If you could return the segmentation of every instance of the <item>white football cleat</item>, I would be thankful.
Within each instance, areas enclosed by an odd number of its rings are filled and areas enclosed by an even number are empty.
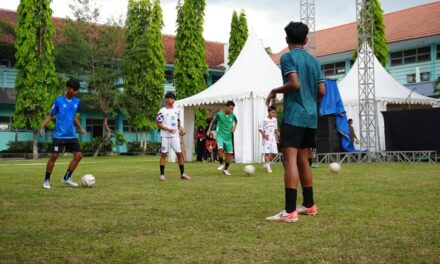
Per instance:
[[[224,169],[224,165],[222,164],[218,167],[217,168],[218,171],[222,171]]]
[[[78,184],[72,181],[73,180],[69,177],[66,181],[63,177],[62,182],[64,184],[66,184],[72,187],[78,187]]]
[[[166,181],[166,177],[164,175],[160,175],[160,181]]]
[[[228,168],[227,170],[223,170],[223,173],[226,175],[230,176],[231,174]]]
[[[49,180],[45,180],[43,184],[43,188],[46,189],[51,189],[51,185]]]

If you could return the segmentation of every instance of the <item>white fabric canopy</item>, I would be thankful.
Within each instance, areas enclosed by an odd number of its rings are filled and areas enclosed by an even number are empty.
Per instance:
[[[254,32],[251,32],[240,54],[235,62],[222,78],[205,90],[193,96],[180,100],[176,101],[176,106],[181,107],[184,113],[184,127],[187,134],[185,138],[188,161],[191,160],[194,147],[193,130],[194,132],[194,109],[200,107],[211,107],[215,106],[222,110],[226,102],[230,100],[234,101],[236,106],[234,112],[237,117],[238,121],[237,129],[234,135],[235,156],[236,162],[243,163],[247,163],[260,162],[262,157],[261,150],[261,137],[258,131],[258,124],[267,114],[265,103],[265,99],[271,89],[282,85],[282,78],[280,69],[274,63],[266,52],[260,41]]]
[[[405,87],[395,80],[385,69],[374,56],[375,88],[375,93],[377,112],[377,116],[379,136],[379,150],[385,150],[385,132],[383,116],[380,112],[387,111],[387,104],[419,104],[432,105],[436,104],[436,100],[419,94]],[[340,94],[343,101],[347,117],[353,119],[353,125],[357,136],[360,137],[359,132],[359,102],[358,79],[358,63],[356,61],[349,72],[338,84]]]

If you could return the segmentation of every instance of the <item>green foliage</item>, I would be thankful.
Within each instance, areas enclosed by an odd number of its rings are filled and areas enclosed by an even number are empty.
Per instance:
[[[108,119],[110,115],[116,112],[116,109],[122,108],[122,95],[117,84],[121,82],[122,77],[121,68],[122,63],[120,58],[122,51],[121,39],[123,38],[123,31],[121,27],[121,21],[110,20],[105,25],[97,24],[99,20],[99,10],[92,7],[91,1],[87,0],[76,0],[70,7],[74,15],[75,21],[68,20],[64,29],[64,41],[59,44],[58,71],[68,73],[86,82],[90,93],[90,97],[92,104],[97,106],[101,110],[103,117],[104,138],[95,153],[97,155],[101,148],[109,144],[111,138],[112,132],[108,125]]]
[[[114,135],[114,142],[115,146],[119,146],[123,145],[127,142],[126,139],[123,134],[118,131],[116,131]]]
[[[164,91],[165,75],[165,52],[163,44],[161,31],[164,25],[163,20],[162,11],[159,0],[155,1],[152,7],[150,0],[130,0],[128,4],[127,19],[125,25],[125,49],[123,65],[124,81],[124,85],[126,93],[126,104],[128,120],[131,125],[138,131],[145,130],[149,130],[155,127],[155,123],[151,121],[155,119],[156,112],[160,106]]]
[[[368,1],[372,1],[373,16],[374,24],[373,29],[374,49],[374,53],[377,58],[382,65],[382,66],[386,67],[388,60],[388,46],[387,41],[385,37],[385,29],[383,13],[379,0],[366,0]],[[355,50],[353,55],[355,60],[357,57],[357,50]],[[361,15],[364,13],[361,9]],[[371,47],[373,43],[369,43]]]
[[[265,50],[268,55],[272,55],[273,53],[272,49],[270,48],[272,47],[265,47]]]
[[[239,55],[248,37],[248,28],[246,16],[244,9],[239,13],[239,16],[235,10],[232,17],[228,52],[229,52],[228,61],[228,65],[231,66]]]
[[[204,14],[206,4],[205,0],[186,0],[183,4],[179,1],[177,5],[177,31],[175,41],[175,48],[174,61],[175,67],[174,71],[175,83],[178,99],[185,98],[198,93],[206,89],[207,85],[208,68],[206,60],[205,42],[203,36]]]
[[[0,152],[4,153],[32,153],[33,149],[33,141],[9,141],[7,144],[8,148]],[[38,142],[38,148],[40,153],[49,153],[51,144],[50,142]]]
[[[134,141],[132,142],[128,142],[128,152],[137,153],[156,153],[160,151],[161,142],[150,142],[147,144],[147,148],[145,150],[142,146],[142,142]]]
[[[42,121],[47,115],[54,99],[57,94],[58,81],[55,68],[54,59],[54,46],[52,40],[55,30],[52,24],[51,18],[52,12],[50,8],[50,0],[22,0],[18,7],[18,21],[16,29],[16,40],[15,44],[16,54],[16,62],[15,67],[19,70],[16,81],[15,87],[17,94],[14,117],[14,127],[21,128],[28,126],[35,130],[38,129]]]

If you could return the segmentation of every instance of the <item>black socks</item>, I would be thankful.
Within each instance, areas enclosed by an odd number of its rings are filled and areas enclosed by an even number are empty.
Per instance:
[[[221,157],[219,157],[219,163],[222,164],[223,164],[223,158]]]
[[[165,165],[160,165],[160,175],[164,175]]]
[[[304,201],[303,202],[303,206],[309,208],[313,206],[314,205],[313,194],[313,187],[303,187],[302,193],[303,191],[303,197]]]
[[[184,165],[179,165],[179,166],[181,177],[184,173]]]
[[[46,171],[45,177],[45,181],[49,180],[50,182],[50,179],[51,173],[47,172]]]
[[[297,191],[296,189],[289,188],[285,188],[285,209],[287,213],[291,213],[296,210]]]
[[[228,170],[230,163],[226,162],[225,165],[225,170]]]
[[[64,177],[64,180],[66,180],[70,178],[72,174],[72,171],[68,170],[67,170]]]

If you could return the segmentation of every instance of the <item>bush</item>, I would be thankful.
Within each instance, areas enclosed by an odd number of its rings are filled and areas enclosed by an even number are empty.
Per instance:
[[[103,138],[101,137],[95,137],[89,142],[80,142],[82,152],[87,153],[91,153],[95,152],[103,140]],[[110,143],[105,145],[103,149],[101,150],[104,152],[111,152],[112,150],[112,143],[110,140]]]
[[[32,153],[33,149],[33,141],[11,141],[7,143],[8,149],[4,150],[0,152],[7,153]],[[51,144],[50,142],[38,142],[38,152],[41,153],[49,153]]]
[[[141,146],[141,142],[135,141],[131,142],[128,142],[127,147],[128,145],[128,152],[147,153],[157,153],[160,149],[160,142],[148,142],[147,144],[147,148],[145,151]]]

